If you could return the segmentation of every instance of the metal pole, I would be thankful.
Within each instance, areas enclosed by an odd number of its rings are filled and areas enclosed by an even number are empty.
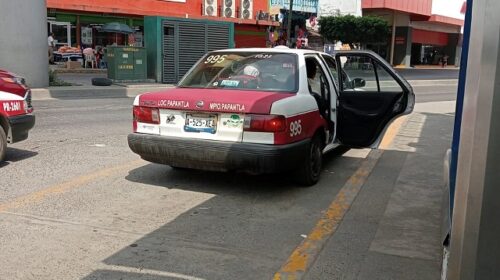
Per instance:
[[[449,180],[450,184],[450,215],[452,215],[453,211],[455,192],[455,187],[457,171],[457,164],[459,149],[462,117],[465,88],[467,65],[468,65],[467,61],[469,50],[470,34],[471,28],[472,10],[473,0],[467,0],[467,8],[465,18],[464,32],[463,35],[462,51],[460,63],[460,67],[458,87],[456,103],[455,117],[451,151],[452,151],[450,169],[450,176]]]
[[[500,190],[498,184],[500,177],[498,170],[500,155],[500,73],[500,24],[497,16],[500,11],[500,2],[496,0],[486,0],[484,1],[474,1],[472,9],[472,19],[468,60],[460,137],[456,182],[455,201],[453,214],[449,268],[448,280],[489,279],[498,279],[500,274],[500,267],[498,263],[500,256],[500,243],[498,237],[500,233],[500,219],[498,219]]]
[[[291,37],[292,19],[293,4],[293,0],[290,0],[289,8],[289,12],[287,26],[287,32],[288,40],[287,38],[288,46],[290,47],[292,46]]]
[[[396,24],[396,12],[393,11],[393,16],[392,29],[391,42],[390,59],[390,64],[393,65],[394,65],[394,56],[395,42]]]
[[[76,17],[76,45],[81,47],[82,46],[81,37],[81,28],[80,17],[78,14]]]

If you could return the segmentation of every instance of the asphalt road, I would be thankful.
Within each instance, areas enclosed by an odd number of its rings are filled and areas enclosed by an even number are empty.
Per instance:
[[[444,101],[455,101],[457,94],[457,80],[449,80],[423,81],[413,80],[411,83],[415,93],[417,103],[435,102]]]
[[[280,268],[296,246],[300,243],[364,159],[341,149],[327,156],[322,180],[314,188],[299,188],[289,179],[290,174],[263,176],[173,170],[169,167],[145,162],[129,150],[125,137],[131,130],[131,98],[110,98],[105,99],[61,100],[35,101],[37,123],[28,140],[11,146],[7,152],[7,161],[1,164],[0,207],[0,264],[0,279],[202,279],[268,279]],[[444,101],[453,100],[454,85],[416,85],[417,102]]]
[[[237,279],[244,275],[254,275],[250,279],[265,279],[277,271],[290,252],[314,224],[350,175],[355,171],[361,159],[332,155],[328,157],[323,180],[319,185],[309,189],[296,187],[286,173],[279,176],[251,176],[239,174],[175,171],[166,166],[150,164],[141,160],[128,149],[125,136],[131,131],[131,99],[116,98],[69,101],[43,101],[35,103],[38,122],[27,141],[14,145],[8,150],[6,163],[1,167],[2,183],[0,190],[0,245],[1,279],[118,279],[124,275],[130,278],[141,269],[151,270],[151,279],[192,279],[184,275],[197,275],[206,279]]]
[[[447,69],[409,69],[403,68],[405,69],[397,69],[395,70],[408,80],[439,80],[454,79],[458,79],[459,72],[459,68]]]

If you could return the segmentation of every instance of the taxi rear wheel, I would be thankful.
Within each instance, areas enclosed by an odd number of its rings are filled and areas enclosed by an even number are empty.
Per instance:
[[[301,185],[307,187],[311,186],[317,183],[319,180],[322,168],[322,152],[323,148],[321,138],[318,134],[313,139],[310,144],[307,154],[304,161],[298,170],[297,175],[297,182]]]
[[[190,170],[190,168],[181,167],[175,166],[170,165],[171,168],[176,171],[183,171]]]
[[[4,160],[6,152],[7,146],[7,138],[4,130],[2,126],[0,126],[0,162]]]

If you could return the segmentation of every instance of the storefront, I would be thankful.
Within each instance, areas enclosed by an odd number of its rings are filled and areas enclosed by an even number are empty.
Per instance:
[[[56,47],[67,46],[83,48],[88,47],[94,48],[99,47],[104,47],[108,45],[131,45],[139,47],[143,47],[144,27],[144,22],[142,17],[108,16],[88,13],[72,13],[60,11],[53,11],[49,10],[48,15],[48,20],[47,29],[48,33],[53,32],[56,42]],[[130,35],[102,32],[101,28],[105,23],[117,22],[129,25],[136,32]]]
[[[240,48],[244,48],[255,47],[262,48],[266,47],[267,35],[268,26],[260,26],[245,24],[235,24],[235,28],[234,37],[235,47]]]
[[[458,43],[459,36],[455,33],[450,33],[431,31],[428,30],[412,29],[412,47],[411,51],[412,65],[438,65],[442,63],[444,57],[448,63],[453,64],[455,63],[456,47]]]
[[[88,58],[93,58],[91,52],[100,55],[101,48],[111,45],[123,45],[161,49],[151,45],[153,41],[146,40],[146,38],[158,38],[155,32],[162,29],[145,24],[147,18],[152,17],[167,19],[175,23],[176,28],[180,28],[174,37],[169,37],[168,43],[173,45],[168,48],[167,53],[177,53],[181,56],[189,56],[178,61],[169,61],[165,64],[174,68],[156,70],[152,75],[157,81],[170,82],[177,81],[184,72],[194,63],[191,59],[197,59],[201,56],[199,52],[204,52],[208,50],[198,45],[204,37],[213,40],[214,35],[221,35],[216,39],[224,44],[218,45],[210,40],[211,51],[215,48],[225,48],[229,46],[244,47],[266,47],[269,27],[280,25],[272,20],[268,11],[268,0],[253,0],[223,1],[199,0],[195,1],[175,0],[142,0],[138,3],[133,0],[124,0],[120,1],[112,0],[93,1],[87,0],[80,1],[74,0],[47,0],[48,12],[48,32],[54,32],[58,51],[55,55],[60,56],[63,61],[71,54],[80,55],[79,57],[70,57],[71,60],[82,61],[84,66]],[[209,27],[206,31],[212,34],[202,34],[181,39],[176,36],[183,33],[184,28],[192,28],[195,22],[206,22]],[[103,32],[107,23],[122,23],[136,31],[130,35]],[[152,59],[148,67],[157,67],[163,56],[148,53],[148,61]],[[221,23],[227,23],[231,25],[231,32],[217,30]],[[163,75],[164,70],[172,71],[176,73]],[[198,43],[184,43],[192,39]],[[75,47],[69,50],[61,46]],[[193,27],[194,32],[202,32]],[[86,52],[87,47],[93,49]]]
[[[461,30],[463,23],[463,0],[423,0],[409,1],[396,3],[397,1],[384,1],[362,0],[363,15],[377,16],[386,20],[391,29],[391,37],[387,42],[367,47],[377,52],[395,66],[409,67],[417,65],[441,65],[444,60],[449,65],[458,65],[459,61]]]

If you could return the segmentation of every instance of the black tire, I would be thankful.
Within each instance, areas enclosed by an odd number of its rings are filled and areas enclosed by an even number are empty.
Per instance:
[[[1,163],[4,159],[6,154],[7,144],[7,138],[4,130],[2,126],[0,126],[0,161]]]
[[[323,162],[322,153],[323,149],[322,138],[317,134],[312,140],[309,146],[307,154],[304,161],[297,171],[297,175],[296,180],[300,185],[307,187],[315,185],[319,181],[322,169],[322,160]]]
[[[113,81],[107,78],[92,78],[92,85],[99,86],[111,86]]]

